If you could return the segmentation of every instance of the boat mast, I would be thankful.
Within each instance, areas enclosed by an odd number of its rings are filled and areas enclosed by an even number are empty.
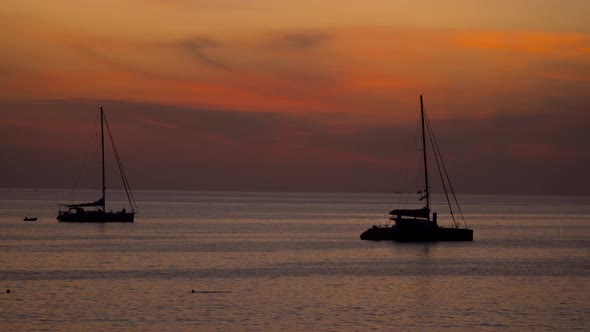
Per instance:
[[[429,186],[428,179],[427,156],[426,146],[425,131],[424,106],[423,108],[423,97],[424,96],[420,95],[421,118],[422,132],[423,154],[424,173],[425,181],[425,191],[426,203],[426,207],[429,211],[430,207]]]
[[[104,124],[103,126],[104,118],[104,114],[102,106],[100,106],[101,124],[101,144],[102,166],[102,202],[103,212],[106,212],[106,203],[105,196],[106,192],[105,171],[105,162],[104,141]]]

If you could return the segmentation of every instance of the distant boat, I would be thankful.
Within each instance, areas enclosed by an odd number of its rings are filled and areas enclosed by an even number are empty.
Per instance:
[[[375,225],[368,229],[359,236],[363,240],[372,240],[376,241],[385,240],[391,240],[401,242],[421,242],[444,241],[473,241],[473,230],[467,227],[447,173],[429,122],[425,119],[425,115],[422,96],[420,96],[421,116],[423,157],[424,188],[417,193],[421,195],[420,200],[426,199],[426,204],[423,208],[417,209],[395,209],[389,212],[390,219],[396,223],[392,225]],[[437,164],[443,187],[454,225],[446,227],[438,225],[436,211],[431,216],[430,201],[430,191],[428,179],[428,169],[426,144],[426,132],[427,132]],[[447,189],[447,185],[451,191],[457,209],[461,215],[465,226],[460,226],[455,217]]]
[[[30,217],[30,218],[26,216],[25,216],[23,220],[24,221],[36,221],[39,219],[36,217]]]
[[[57,220],[61,222],[94,222],[98,223],[109,222],[134,222],[134,216],[137,211],[135,201],[132,194],[123,168],[122,163],[115,146],[105,114],[101,105],[100,109],[101,131],[101,148],[102,170],[102,197],[95,202],[72,204],[61,204],[58,213]],[[105,157],[104,128],[106,126],[122,180],[129,203],[131,212],[124,209],[115,212],[106,210],[106,190],[105,167]]]

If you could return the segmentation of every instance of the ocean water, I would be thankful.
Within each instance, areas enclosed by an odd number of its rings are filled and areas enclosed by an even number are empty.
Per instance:
[[[141,211],[133,224],[84,224],[56,222],[57,200],[67,195],[63,190],[0,190],[0,331],[113,331],[306,330],[374,330],[459,331],[514,330],[519,331],[590,330],[590,197],[532,196],[459,196],[467,222],[474,230],[474,242],[409,244],[361,241],[358,235],[371,225],[386,222],[387,213],[401,197],[382,194],[203,192],[141,191],[135,194]],[[122,194],[118,192],[108,196],[121,206]],[[22,222],[24,215],[40,217],[38,222]],[[439,222],[446,222],[441,205]]]

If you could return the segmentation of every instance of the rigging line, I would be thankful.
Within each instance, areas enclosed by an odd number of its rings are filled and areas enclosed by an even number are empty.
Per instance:
[[[462,210],[455,193],[454,188],[451,181],[447,171],[445,163],[441,153],[436,138],[434,137],[434,133],[430,127],[430,129],[431,133],[434,138],[435,148],[438,153],[440,157],[443,170],[447,181],[451,190],[451,192],[458,210],[465,227],[467,227],[466,221],[462,212]]]
[[[126,174],[123,165],[122,161],[119,155],[117,150],[115,149],[116,156],[118,160],[118,164],[120,164],[120,170],[124,179],[125,185],[127,191],[126,192],[128,196],[128,199],[131,198],[130,205],[132,200],[133,203],[132,208],[134,212],[139,212],[137,206],[137,204],[132,191]],[[112,140],[112,135],[111,138]]]
[[[122,162],[119,155],[115,145],[109,125],[105,114],[104,116],[105,122],[111,143],[119,169],[122,180],[126,193],[129,203],[132,209],[136,212],[137,206],[129,185],[123,166]]]
[[[120,170],[124,183],[129,202],[135,213],[137,209],[137,205],[136,203],[132,192],[123,166],[122,161],[120,157],[112,139],[112,135],[109,129],[109,136],[113,144],[113,148],[115,152],[115,154]],[[133,201],[133,205],[132,203],[131,201]]]
[[[431,127],[430,122],[427,116],[425,114],[426,125],[429,135],[428,134],[432,146],[438,170],[438,171],[445,194],[450,211],[455,227],[459,226],[458,225],[455,218],[450,200],[448,194],[445,182],[441,169],[442,156],[440,156],[440,151],[437,151],[435,143],[434,134]],[[440,157],[440,162],[439,160]]]
[[[107,128],[109,135],[113,148],[119,169],[124,187],[125,188],[127,197],[130,205],[134,211],[135,213],[136,207],[135,200],[131,191],[129,183],[125,173],[121,158],[120,157],[117,150],[112,137],[112,134],[108,125],[108,123],[105,117],[105,123],[107,123]]]
[[[138,212],[137,209],[137,205],[127,177],[123,165],[122,160],[119,155],[117,150],[109,127],[105,116],[105,121],[107,124],[107,128],[109,135],[113,148],[119,169],[122,179],[125,188],[129,203],[134,211],[134,212]]]

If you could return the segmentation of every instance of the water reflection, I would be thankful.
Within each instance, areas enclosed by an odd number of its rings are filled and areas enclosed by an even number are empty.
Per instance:
[[[583,329],[587,324],[588,303],[584,285],[588,284],[590,233],[588,199],[567,207],[572,215],[560,220],[561,200],[554,205],[546,198],[526,198],[522,206],[517,199],[506,206],[506,198],[479,200],[476,196],[465,199],[477,233],[474,243],[401,243],[360,241],[357,235],[388,210],[390,199],[387,195],[230,193],[150,192],[137,194],[145,207],[134,225],[96,224],[59,224],[54,219],[54,196],[30,191],[35,200],[14,199],[0,202],[2,230],[0,234],[0,290],[10,288],[11,294],[0,292],[0,325],[6,330],[207,330],[230,329],[258,330],[349,329],[360,330],[398,328],[402,330],[560,329],[565,330]],[[12,216],[22,216],[25,209],[43,217],[40,222],[27,224]],[[536,203],[545,205],[540,209],[531,209]]]

